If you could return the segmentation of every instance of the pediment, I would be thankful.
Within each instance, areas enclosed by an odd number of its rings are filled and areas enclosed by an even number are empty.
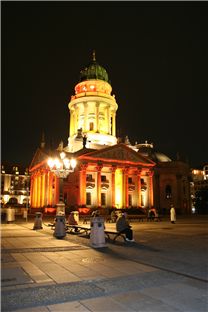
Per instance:
[[[148,158],[143,156],[139,154],[129,147],[122,143],[116,145],[99,150],[80,156],[80,159],[97,159],[104,160],[121,161],[132,162],[136,164],[149,164],[154,165],[155,163]]]
[[[38,148],[36,151],[34,156],[30,165],[30,169],[36,166],[42,164],[40,163],[45,162],[48,157],[48,154],[44,151],[42,149]]]

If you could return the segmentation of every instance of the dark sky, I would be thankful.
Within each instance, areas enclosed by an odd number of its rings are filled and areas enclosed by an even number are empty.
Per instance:
[[[92,50],[96,49],[96,60],[107,70],[118,105],[117,118],[117,129],[123,136],[128,135],[131,143],[148,141],[154,143],[154,147],[174,159],[177,152],[193,166],[199,166],[208,161],[208,7],[207,2],[139,2],[59,2],[29,2],[1,2],[2,10],[2,93],[1,108],[2,125],[1,129],[2,151],[1,160],[29,165],[41,139],[41,132],[45,132],[46,142],[56,147],[62,139],[67,146],[69,123],[68,103],[74,91],[74,86],[78,82],[80,70],[91,61]]]

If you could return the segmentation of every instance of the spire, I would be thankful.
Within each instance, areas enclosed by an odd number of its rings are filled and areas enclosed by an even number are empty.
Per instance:
[[[93,61],[96,61],[96,53],[94,49],[93,52]]]
[[[42,132],[41,143],[41,148],[44,149],[45,145],[45,134],[46,133]]]

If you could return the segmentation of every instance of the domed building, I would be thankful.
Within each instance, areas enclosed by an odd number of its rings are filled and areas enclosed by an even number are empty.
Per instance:
[[[167,156],[154,150],[153,145],[146,143],[132,146],[127,138],[124,143],[117,143],[116,130],[116,114],[118,107],[107,72],[96,60],[94,52],[92,61],[80,71],[80,81],[75,85],[74,92],[68,105],[70,113],[70,118],[68,144],[64,147],[62,142],[55,151],[46,150],[44,141],[37,150],[31,163],[30,169],[31,177],[31,208],[36,209],[50,207],[55,207],[62,199],[66,206],[92,209],[99,207],[107,211],[110,208],[142,208],[145,212],[154,205],[161,213],[165,208],[169,209],[171,203],[187,213],[189,209],[187,176],[188,172],[183,165],[173,161]],[[58,176],[56,171],[49,168],[48,158],[53,156],[60,157],[75,158],[77,162],[75,170],[64,178],[60,178],[60,167]],[[186,198],[186,209],[183,210],[184,198]],[[61,191],[60,182],[64,183]]]
[[[71,100],[69,104],[70,118],[70,131],[68,141],[68,147],[65,151],[72,152],[82,149],[82,144],[83,136],[87,137],[86,147],[89,148],[99,149],[105,146],[111,146],[117,144],[116,131],[116,113],[118,106],[116,102],[115,97],[111,95],[112,89],[106,70],[96,62],[95,53],[93,51],[93,58],[91,63],[80,72],[80,78],[79,82],[75,87],[75,95],[71,96]]]

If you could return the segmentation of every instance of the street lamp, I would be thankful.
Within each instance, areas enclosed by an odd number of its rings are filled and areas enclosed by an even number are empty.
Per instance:
[[[68,173],[74,172],[74,170],[76,166],[76,160],[72,158],[72,159],[69,160],[64,152],[61,152],[60,154],[60,158],[52,158],[48,159],[48,165],[52,173],[53,171],[55,174],[59,179],[59,202],[57,205],[57,215],[61,210],[65,215],[65,204],[63,200],[63,179],[67,177],[70,174]]]

